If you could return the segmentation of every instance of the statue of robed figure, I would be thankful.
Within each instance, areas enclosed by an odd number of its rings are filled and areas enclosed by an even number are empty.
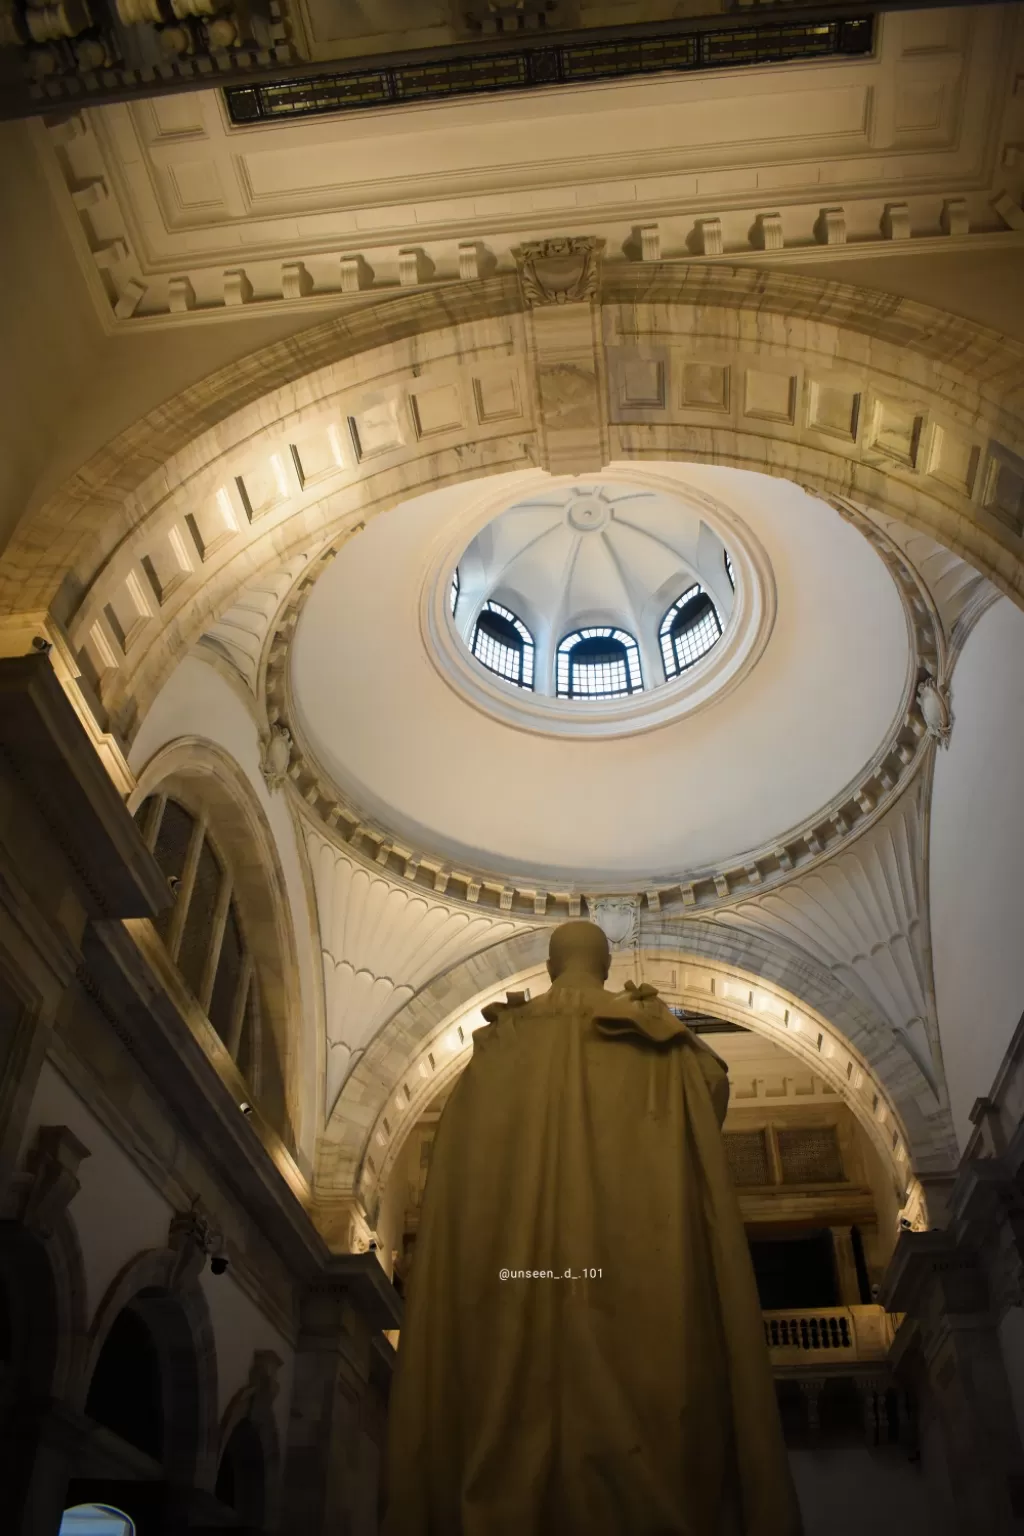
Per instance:
[[[800,1520],[783,1442],[753,1271],[720,1130],[728,1102],[727,1067],[646,985],[615,995],[604,988],[610,961],[607,939],[595,924],[574,921],[555,930],[550,947],[551,990],[529,1002],[521,996],[483,1010],[488,1023],[474,1034],[472,1059],[453,1090],[438,1127],[411,1270],[391,1403],[386,1536],[799,1536]]]

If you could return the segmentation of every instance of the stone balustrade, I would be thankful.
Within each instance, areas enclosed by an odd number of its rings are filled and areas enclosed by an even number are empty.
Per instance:
[[[854,1306],[765,1311],[763,1315],[766,1341],[773,1367],[806,1366],[818,1371],[886,1361],[900,1318],[878,1305]]]

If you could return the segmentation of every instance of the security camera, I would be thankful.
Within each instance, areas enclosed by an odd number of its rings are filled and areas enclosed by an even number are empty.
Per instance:
[[[900,1226],[901,1230],[906,1231],[912,1230],[912,1221],[906,1217],[900,1217]]]
[[[251,1116],[253,1113],[253,1106],[245,1100],[239,1103],[240,1112],[247,1117]]]
[[[229,1259],[222,1255],[218,1255],[210,1259],[210,1265],[211,1273],[216,1276],[223,1275],[227,1270],[229,1266]]]
[[[43,655],[49,654],[52,649],[52,643],[41,636],[35,636],[32,641],[32,645],[34,650]]]

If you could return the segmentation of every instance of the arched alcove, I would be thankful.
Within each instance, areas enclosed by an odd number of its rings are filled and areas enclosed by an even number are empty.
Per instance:
[[[169,1250],[156,1250],[140,1255],[112,1282],[89,1328],[84,1362],[71,1399],[87,1416],[99,1411],[107,1429],[162,1468],[166,1477],[184,1486],[211,1487],[216,1463],[217,1366],[213,1333],[206,1302],[198,1284],[177,1284],[178,1256]],[[129,1417],[136,1394],[143,1423],[134,1425]],[[78,1476],[91,1476],[87,1458],[79,1467]]]
[[[281,863],[270,826],[240,765],[215,743],[188,736],[166,746],[147,763],[128,802],[158,860],[175,854],[183,868],[196,838],[208,854],[211,889],[208,895],[210,942],[217,944],[217,955],[196,968],[191,989],[217,1037],[208,1042],[216,1060],[226,1053],[238,1070],[257,1109],[291,1154],[295,1152],[294,1124],[300,1116],[303,1087],[298,1075],[302,1018],[295,931]],[[168,820],[167,806],[182,825],[175,847],[164,857],[159,833]],[[166,914],[164,938],[181,937],[182,922],[175,929],[176,907]],[[224,959],[235,967],[227,978],[233,999],[225,999]],[[234,942],[235,957],[225,957],[225,942]],[[195,881],[178,898],[194,897]],[[201,856],[191,861],[198,875]]]
[[[215,1488],[216,1497],[236,1514],[240,1523],[249,1528],[262,1530],[266,1517],[266,1468],[263,1443],[258,1429],[249,1417],[243,1417],[236,1422],[221,1453]]]
[[[147,1319],[147,1296],[141,1292],[137,1303],[129,1304],[114,1319],[105,1338],[94,1367],[85,1404],[85,1415],[160,1464],[165,1458],[166,1431],[163,1376],[159,1351]],[[194,1395],[194,1385],[183,1379],[178,1386],[185,1397]],[[183,1402],[182,1409],[186,1414],[192,1405]],[[179,1377],[187,1374],[179,1368]]]
[[[614,953],[610,988],[622,987],[626,978],[653,981],[666,1002],[735,1023],[776,1043],[815,1071],[848,1107],[879,1157],[908,1221],[923,1222],[927,1208],[917,1176],[937,1154],[944,1169],[948,1164],[944,1141],[936,1155],[935,1132],[949,1140],[944,1109],[935,1103],[935,1128],[923,1122],[914,1094],[929,1090],[908,1056],[898,1067],[892,1056],[891,1031],[871,1022],[840,988],[814,977],[811,966],[794,966],[788,974],[778,955],[766,955],[760,975],[748,967],[757,954],[729,956],[730,938],[717,930],[707,952],[698,942],[703,924],[691,923],[664,935],[652,930],[638,950]],[[349,1078],[336,1105],[326,1135],[335,1169],[346,1169],[337,1152],[345,1153],[352,1182],[345,1193],[357,1197],[374,1225],[391,1172],[407,1138],[425,1107],[456,1079],[470,1058],[474,1030],[482,1024],[481,1008],[512,990],[535,994],[548,986],[545,962],[550,928],[519,935],[453,969],[407,1004],[378,1035]],[[359,1114],[347,1114],[349,1096],[360,1103]],[[377,1109],[367,1132],[367,1104]],[[397,1067],[395,1047],[400,1040],[403,1059]],[[420,1035],[415,1049],[408,1048],[412,1034]],[[482,986],[487,969],[495,980]]]

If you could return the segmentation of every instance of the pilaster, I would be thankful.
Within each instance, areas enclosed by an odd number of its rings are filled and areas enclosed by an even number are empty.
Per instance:
[[[376,1528],[376,1470],[363,1465],[361,1428],[366,1418],[366,1401],[379,1375],[380,1352],[374,1346],[382,1331],[400,1326],[402,1302],[373,1254],[339,1256],[331,1260],[325,1277],[309,1285],[302,1300],[299,1342],[295,1360],[281,1522],[282,1536],[304,1536],[313,1531],[344,1531],[356,1536],[371,1536]]]

